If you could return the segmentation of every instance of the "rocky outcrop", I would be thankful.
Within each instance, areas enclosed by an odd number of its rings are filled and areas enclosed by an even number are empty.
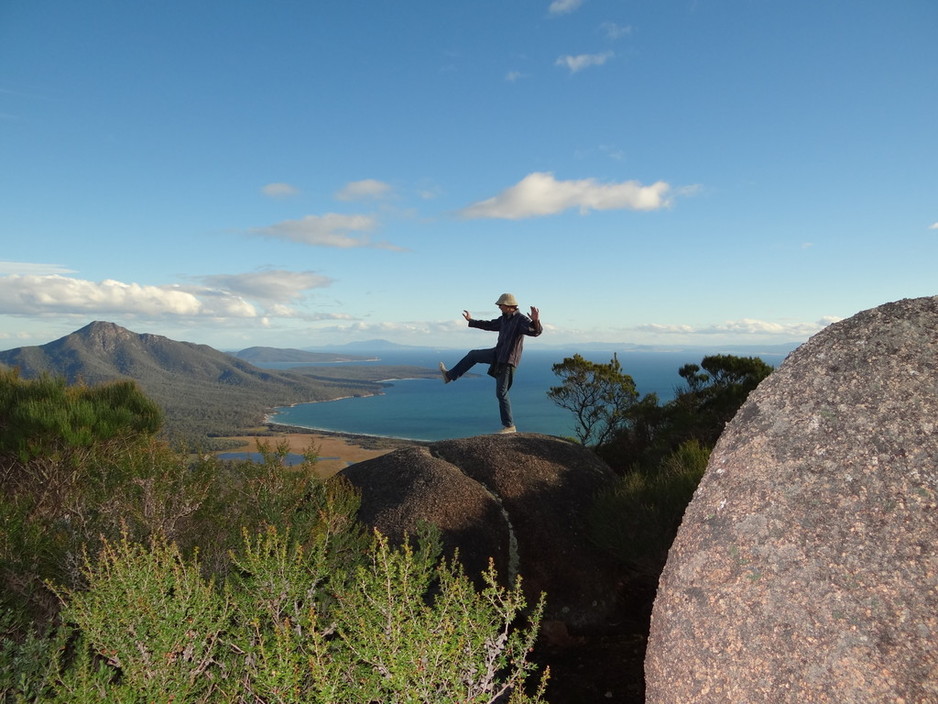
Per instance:
[[[362,492],[360,519],[397,541],[407,534],[413,535],[420,521],[432,522],[441,529],[446,550],[457,549],[469,575],[479,575],[492,557],[501,576],[510,577],[519,572],[532,602],[543,591],[548,594],[547,617],[572,625],[599,625],[611,613],[616,597],[616,571],[609,559],[592,546],[587,534],[587,514],[595,493],[615,481],[615,475],[591,450],[567,441],[535,434],[481,436],[433,443],[425,447],[405,448],[346,468],[341,474]]]
[[[938,702],[938,560],[934,557],[938,532],[938,297],[886,304],[830,326],[795,351],[750,397],[721,436],[670,553],[654,607],[646,661],[647,701],[653,704],[708,702]]]

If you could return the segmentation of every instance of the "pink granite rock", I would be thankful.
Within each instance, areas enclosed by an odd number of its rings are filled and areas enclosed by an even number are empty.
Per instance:
[[[938,314],[938,297],[905,300],[868,310],[826,328],[798,349],[753,393],[723,433],[669,555],[655,603],[646,660],[646,701],[652,704],[710,702],[917,703],[938,702]]]

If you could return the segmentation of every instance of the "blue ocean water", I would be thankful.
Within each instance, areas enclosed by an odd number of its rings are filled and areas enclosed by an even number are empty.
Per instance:
[[[444,385],[440,378],[401,380],[390,382],[382,395],[299,405],[275,409],[268,420],[276,423],[338,432],[432,441],[491,433],[500,428],[498,407],[494,392],[494,382],[483,365],[477,365],[471,373],[452,383]],[[558,406],[547,397],[547,390],[560,382],[550,367],[576,352],[593,362],[609,362],[613,352],[564,351],[527,348],[516,372],[510,395],[514,419],[519,432],[533,432],[559,436],[573,436],[575,423],[572,413]],[[691,352],[617,352],[623,371],[632,377],[640,394],[657,393],[660,402],[670,400],[682,382],[677,370],[686,363],[699,363],[704,355]],[[380,361],[354,364],[407,364],[435,369],[441,360],[450,368],[460,359],[462,351],[414,349],[405,351],[375,352]],[[762,355],[767,364],[779,366],[784,354]]]

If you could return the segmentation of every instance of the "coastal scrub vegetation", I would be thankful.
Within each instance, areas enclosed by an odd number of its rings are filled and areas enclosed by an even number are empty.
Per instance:
[[[760,358],[718,354],[704,357],[700,364],[684,364],[677,372],[683,380],[672,400],[661,405],[655,393],[639,398],[634,382],[614,356],[608,364],[595,363],[575,355],[552,367],[563,383],[547,392],[556,403],[574,413],[578,440],[591,446],[621,478],[612,488],[598,496],[590,518],[592,539],[629,567],[637,577],[656,582],[685,511],[706,468],[711,450],[725,427],[755,387],[774,370]]]
[[[321,702],[542,702],[547,673],[538,674],[529,656],[539,629],[544,602],[527,604],[519,581],[505,587],[490,567],[477,588],[456,560],[443,560],[439,534],[429,526],[398,547],[356,522],[359,497],[342,479],[320,480],[314,475],[315,450],[311,448],[303,463],[287,468],[282,461],[286,448],[259,444],[260,462],[229,462],[172,447],[159,437],[160,412],[133,383],[74,388],[49,377],[28,381],[6,371],[0,375],[0,478],[5,489],[0,497],[0,702],[196,702],[234,704]]]

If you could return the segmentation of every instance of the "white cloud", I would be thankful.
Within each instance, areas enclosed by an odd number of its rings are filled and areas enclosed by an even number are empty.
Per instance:
[[[613,22],[603,22],[600,28],[608,39],[616,40],[624,36],[631,34],[632,28],[630,25],[619,25]]]
[[[74,273],[74,270],[68,268],[62,265],[30,262],[17,262],[0,260],[0,275],[15,274],[31,274],[35,275],[64,274]]]
[[[614,52],[609,51],[598,54],[565,55],[560,57],[555,61],[555,65],[566,67],[571,73],[575,73],[592,66],[601,66],[614,56]]]
[[[32,336],[28,333],[20,332],[13,333],[4,331],[0,331],[0,339],[5,340],[30,340]]]
[[[328,213],[321,216],[309,215],[297,220],[287,220],[270,226],[252,229],[248,232],[253,235],[286,240],[316,246],[325,246],[341,248],[367,247],[397,250],[401,249],[387,243],[372,243],[369,237],[353,237],[348,233],[367,233],[375,229],[378,223],[376,217],[364,215],[348,215],[333,213]]]
[[[511,220],[556,214],[571,208],[579,208],[582,214],[592,210],[630,209],[635,210],[655,210],[669,206],[668,194],[670,187],[667,183],[660,181],[648,186],[643,186],[637,181],[603,184],[594,179],[558,181],[551,172],[534,172],[493,198],[470,205],[460,213],[465,218],[498,218]]]
[[[0,313],[19,315],[75,314],[127,314],[151,316],[205,316],[254,317],[257,311],[250,303],[230,293],[206,291],[195,292],[176,286],[155,286],[109,280],[96,282],[56,275],[13,275],[0,277]]]
[[[423,200],[433,200],[443,195],[444,191],[442,187],[438,183],[424,179],[416,187],[416,195]]]
[[[346,341],[350,339],[391,338],[403,339],[408,338],[421,338],[438,342],[454,333],[461,334],[468,330],[463,319],[459,318],[458,322],[454,320],[440,321],[384,321],[376,323],[361,321],[316,328],[317,334],[329,334]]]
[[[221,274],[200,277],[201,281],[212,287],[224,290],[254,300],[275,304],[294,302],[301,299],[305,291],[329,286],[332,282],[331,278],[309,271],[299,272],[268,269],[260,271],[240,274]]]
[[[938,230],[938,222],[934,222],[929,228],[929,229],[934,230]]]
[[[262,193],[267,196],[273,198],[287,198],[298,194],[300,190],[288,183],[277,182],[265,185],[261,189]]]
[[[570,13],[577,9],[583,4],[584,0],[553,0],[549,7],[549,13],[552,15],[558,15]]]
[[[508,72],[505,77],[505,80],[509,82],[515,82],[519,80],[524,77],[523,73],[519,71],[514,70]]]
[[[318,313],[305,316],[305,319],[314,321],[333,320],[355,320],[354,316],[344,313]]]
[[[201,285],[147,285],[110,280],[97,282],[58,275],[16,275],[0,276],[0,314],[29,316],[80,315],[99,318],[107,316],[129,316],[143,318],[186,318],[221,322],[225,319],[300,318],[311,320],[352,320],[352,316],[345,313],[306,313],[289,305],[301,301],[306,291],[330,286],[331,278],[309,271],[297,272],[271,269],[241,274],[223,274],[200,277]]]
[[[707,336],[720,335],[769,336],[790,339],[801,339],[813,335],[828,325],[840,319],[832,317],[826,317],[813,323],[802,322],[788,323],[778,323],[746,318],[714,324],[706,326],[649,324],[636,327],[637,331],[665,335],[700,335]]]
[[[343,201],[355,201],[377,199],[385,197],[391,193],[392,188],[389,184],[373,179],[366,179],[358,181],[350,182],[335,194],[336,199]]]

